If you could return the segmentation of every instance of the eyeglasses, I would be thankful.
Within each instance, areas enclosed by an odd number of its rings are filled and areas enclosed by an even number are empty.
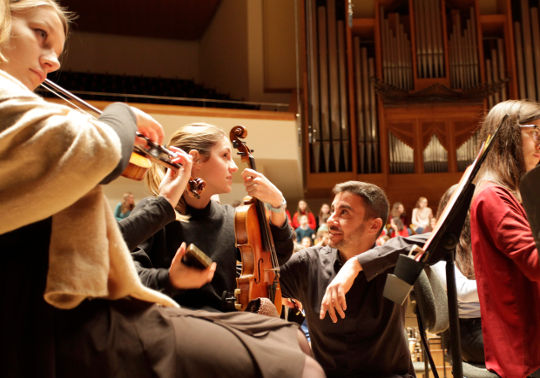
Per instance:
[[[525,125],[520,125],[520,128],[531,128],[532,130],[532,132],[530,134],[535,141],[539,142],[540,140],[540,129],[537,125],[531,124],[527,124]]]

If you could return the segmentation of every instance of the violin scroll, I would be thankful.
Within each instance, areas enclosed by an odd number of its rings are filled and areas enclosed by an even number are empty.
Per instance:
[[[248,146],[241,139],[247,138],[247,130],[244,126],[238,125],[231,129],[230,134],[230,139],[232,144],[234,148],[238,150],[238,154],[242,156],[242,158],[246,158],[250,156],[250,155],[253,150],[250,150]]]
[[[189,182],[188,183],[188,189],[189,191],[195,198],[200,199],[200,194],[204,189],[206,187],[206,183],[203,179],[199,178],[190,178]]]

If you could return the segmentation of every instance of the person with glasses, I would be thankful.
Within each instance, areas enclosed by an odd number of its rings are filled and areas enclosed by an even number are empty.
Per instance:
[[[480,306],[486,364],[487,368],[503,377],[540,377],[540,321],[540,258],[520,195],[519,184],[523,175],[537,166],[540,160],[540,103],[522,100],[511,100],[499,103],[490,110],[482,124],[479,136],[483,141],[500,126],[499,133],[492,142],[493,146],[478,175],[476,189],[470,209],[472,249]]]

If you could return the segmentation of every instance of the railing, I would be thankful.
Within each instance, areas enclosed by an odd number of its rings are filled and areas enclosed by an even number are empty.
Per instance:
[[[51,74],[51,80],[86,100],[135,102],[144,103],[178,105],[200,107],[228,108],[237,109],[262,110],[281,112],[289,111],[289,104],[265,102],[244,101],[232,98],[228,95],[196,83],[192,80],[170,78],[150,77],[67,71],[62,71]],[[39,92],[44,96],[50,96],[47,91]]]
[[[113,101],[151,103],[174,105],[204,107],[232,108],[241,109],[264,110],[270,111],[285,112],[289,110],[289,104],[281,103],[261,102],[215,99],[201,98],[179,97],[165,96],[145,95],[122,93],[115,93],[73,90],[71,92],[88,100]],[[50,97],[49,93],[41,88],[36,91],[44,97]]]

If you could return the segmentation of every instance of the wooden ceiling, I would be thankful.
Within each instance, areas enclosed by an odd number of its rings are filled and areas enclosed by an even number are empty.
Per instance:
[[[210,23],[219,5],[221,0],[92,0],[59,0],[62,5],[75,12],[78,16],[73,26],[73,30],[99,33],[187,40],[196,40],[200,38]]]

